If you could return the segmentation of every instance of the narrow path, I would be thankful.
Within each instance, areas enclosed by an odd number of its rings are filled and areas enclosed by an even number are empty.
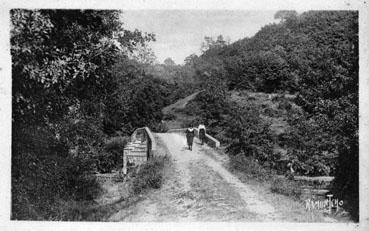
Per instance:
[[[200,93],[202,91],[198,91],[184,98],[179,100],[175,103],[168,106],[164,108],[163,108],[162,112],[165,114],[169,113],[173,113],[173,110],[176,109],[184,109],[188,102],[192,100],[196,97],[196,95]]]
[[[165,171],[165,181],[161,189],[153,191],[147,198],[136,205],[121,211],[113,215],[110,219],[112,221],[268,221],[279,220],[278,214],[272,205],[262,200],[260,196],[249,186],[242,183],[219,163],[204,153],[204,149],[209,149],[208,147],[199,145],[196,139],[192,151],[187,150],[184,136],[179,134],[157,134],[160,140],[167,150],[171,157],[172,163]]]

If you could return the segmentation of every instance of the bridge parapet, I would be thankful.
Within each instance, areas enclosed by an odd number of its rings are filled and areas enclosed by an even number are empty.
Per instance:
[[[144,128],[139,128],[135,130],[131,136],[131,139],[124,149],[123,156],[123,174],[127,174],[127,167],[128,163],[136,165],[140,165],[144,163],[153,156],[154,151],[156,151],[156,142],[154,137],[151,131],[148,127],[142,127]]]
[[[205,142],[211,147],[215,148],[219,148],[220,146],[220,142],[218,140],[206,133],[205,136]],[[198,128],[193,129],[195,130],[195,135],[198,139],[199,137],[199,132]]]

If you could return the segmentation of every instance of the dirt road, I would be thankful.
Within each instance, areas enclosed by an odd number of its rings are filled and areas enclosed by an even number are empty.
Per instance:
[[[276,221],[285,220],[273,205],[264,200],[258,191],[254,191],[252,187],[243,183],[228,171],[215,159],[204,153],[212,151],[207,145],[201,146],[196,139],[192,151],[187,150],[185,143],[185,137],[180,134],[172,133],[170,134],[156,134],[162,146],[166,146],[166,151],[171,157],[172,164],[165,169],[165,180],[163,186],[158,190],[154,190],[143,200],[134,206],[126,209],[122,210],[110,217],[109,221]]]

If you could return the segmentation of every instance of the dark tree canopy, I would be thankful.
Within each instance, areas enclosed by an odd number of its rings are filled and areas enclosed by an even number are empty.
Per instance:
[[[173,62],[172,58],[169,57],[164,60],[164,64],[168,66],[172,66],[176,65],[174,61]]]
[[[118,60],[122,58],[129,63],[128,55],[155,38],[153,34],[147,34],[137,30],[133,31],[125,30],[120,18],[121,12],[112,10],[34,10],[14,9],[10,11],[11,21],[12,91],[12,219],[37,219],[64,220],[77,219],[78,214],[70,212],[71,208],[68,203],[84,200],[89,201],[98,193],[99,187],[94,180],[85,176],[92,171],[109,171],[117,165],[120,158],[104,147],[108,134],[103,131],[103,122],[115,119],[109,110],[113,105],[122,108],[122,114],[144,119],[132,125],[130,120],[124,128],[131,126],[140,126],[144,123],[154,123],[160,119],[161,112],[158,105],[152,102],[162,91],[147,81],[137,81],[142,72],[132,60],[132,69],[118,70],[123,73],[122,79],[118,79],[114,69]],[[129,95],[120,92],[121,87],[130,83],[134,80],[138,91]],[[121,130],[124,124],[120,123],[115,130]],[[121,153],[122,142],[115,152]],[[124,100],[119,101],[119,93]]]
[[[12,70],[13,82],[13,102],[18,102],[13,104],[13,120],[38,121],[55,118],[67,111],[67,107],[76,100],[91,99],[98,94],[103,94],[106,89],[106,84],[111,75],[110,70],[121,48],[131,51],[135,49],[136,44],[142,44],[155,38],[150,34],[144,34],[139,31],[129,31],[124,29],[122,24],[119,20],[120,11],[72,10],[11,10],[11,17],[12,24],[11,37]],[[116,39],[119,43],[114,42]]]

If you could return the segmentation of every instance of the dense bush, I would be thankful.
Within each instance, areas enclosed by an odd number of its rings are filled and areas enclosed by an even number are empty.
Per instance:
[[[230,144],[227,149],[229,153],[234,154],[242,153],[247,156],[252,156],[260,161],[267,161],[272,155],[272,148],[271,137],[269,129],[270,124],[266,123],[259,117],[260,109],[255,105],[251,104],[243,108],[235,107],[232,111],[229,119],[226,124],[225,128],[227,137],[228,137],[232,140]]]
[[[54,220],[60,218],[59,209],[60,201],[67,200],[90,200],[95,197],[100,188],[93,177],[87,178],[85,173],[91,171],[95,161],[82,156],[72,156],[68,154],[69,148],[65,142],[58,140],[48,128],[35,127],[17,128],[13,128],[12,144],[12,219],[35,219],[39,220],[48,219]]]
[[[277,137],[277,143],[281,146],[286,148],[287,152],[283,157],[286,163],[292,163],[294,169],[298,175],[320,176],[328,175],[332,175],[336,172],[338,154],[337,145],[334,140],[335,138],[327,133],[324,129],[316,120],[309,118],[304,114],[299,113],[297,114],[291,113],[287,116],[289,125],[285,133],[281,134]]]
[[[104,129],[106,133],[111,135],[116,133],[118,131],[125,135],[129,135],[138,127],[150,126],[155,127],[159,126],[163,118],[162,108],[170,104],[173,96],[172,85],[167,83],[164,81],[145,74],[138,63],[132,61],[128,61],[122,56],[114,67],[114,81],[117,87],[111,96],[109,102],[105,106]]]
[[[156,189],[161,187],[161,185],[163,181],[163,168],[167,159],[167,157],[157,157],[140,166],[140,167],[137,173],[134,177],[133,185],[133,189],[134,193],[138,194],[145,190],[152,188]]]
[[[106,141],[103,152],[99,153],[98,158],[97,166],[97,170],[102,173],[105,173],[110,172],[115,169],[121,168],[123,164],[122,155],[123,157],[123,151],[126,144],[128,143],[129,137],[113,137]]]
[[[357,221],[359,221],[359,192],[358,188],[359,182],[359,149],[358,140],[350,142],[357,142],[342,148],[339,152],[340,154],[338,160],[337,170],[335,175],[336,177],[333,183],[333,192],[336,197],[344,200],[344,208],[348,210],[353,218]]]
[[[176,115],[171,113],[167,113],[169,114],[165,114],[163,117],[163,120],[175,120],[176,119]]]

